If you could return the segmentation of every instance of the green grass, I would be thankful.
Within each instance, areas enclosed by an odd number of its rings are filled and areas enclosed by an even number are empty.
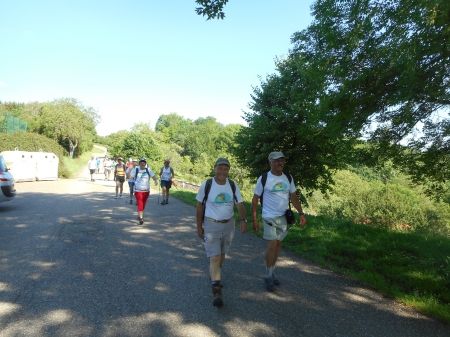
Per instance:
[[[388,296],[406,304],[423,313],[450,324],[450,240],[437,236],[428,236],[411,233],[394,232],[383,229],[354,224],[350,222],[338,221],[323,217],[315,216],[307,216],[308,225],[304,228],[294,225],[283,243],[284,247],[300,255],[317,262],[330,269],[366,284]],[[195,192],[179,188],[171,190],[171,195],[191,205],[196,205]],[[250,203],[244,201],[247,211],[247,217],[250,221]],[[249,222],[249,230],[259,236],[263,235],[253,231]]]
[[[102,156],[105,154],[99,149],[95,148],[90,152],[86,152],[82,154],[79,159],[74,153],[74,158],[64,157],[63,158],[64,163],[66,167],[66,171],[68,172],[68,178],[72,178],[82,170],[84,169],[88,170],[88,162],[91,158],[91,155],[97,156],[96,155]]]

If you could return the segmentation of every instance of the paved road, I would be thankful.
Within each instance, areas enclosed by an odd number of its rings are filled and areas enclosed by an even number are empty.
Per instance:
[[[339,276],[287,251],[282,251],[277,273],[283,284],[275,293],[267,293],[263,287],[265,241],[251,234],[237,234],[229,256],[223,268],[225,306],[221,310],[213,307],[207,272],[208,263],[201,243],[196,234],[193,207],[172,198],[168,206],[157,205],[158,192],[154,190],[149,200],[145,226],[137,226],[135,207],[120,199],[114,200],[113,182],[97,181],[92,183],[86,171],[79,179],[17,184],[18,195],[14,201],[0,204],[0,337],[35,336],[177,336],[263,336],[450,336],[450,327],[423,316],[349,279]]]

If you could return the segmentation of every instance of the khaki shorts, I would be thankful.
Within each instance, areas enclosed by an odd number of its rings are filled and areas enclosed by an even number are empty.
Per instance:
[[[204,224],[204,244],[207,255],[207,257],[215,256],[227,253],[233,239],[235,231],[235,223],[234,218],[226,223],[219,223],[211,221],[205,219]]]
[[[282,241],[286,236],[288,232],[287,221],[285,215],[273,218],[263,218],[264,227],[264,231],[263,238],[266,240],[275,240]]]

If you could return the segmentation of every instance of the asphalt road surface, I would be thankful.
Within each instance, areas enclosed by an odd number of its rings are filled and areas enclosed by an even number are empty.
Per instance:
[[[450,336],[450,326],[426,317],[347,278],[338,275],[282,249],[277,269],[281,284],[274,293],[268,293],[263,286],[265,241],[251,234],[236,234],[230,253],[223,267],[224,307],[220,309],[213,307],[208,272],[208,264],[202,244],[196,233],[195,208],[172,198],[166,206],[158,205],[158,190],[153,190],[147,205],[144,227],[137,225],[136,206],[126,204],[127,198],[114,200],[114,182],[99,180],[91,183],[87,170],[79,178],[70,180],[18,183],[16,200],[0,204],[0,337],[35,336],[173,336],[177,337],[192,336],[391,336]]]

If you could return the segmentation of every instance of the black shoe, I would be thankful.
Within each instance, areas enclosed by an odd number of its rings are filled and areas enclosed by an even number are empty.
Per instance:
[[[164,200],[160,203],[163,205],[167,204],[166,203],[166,201]]]
[[[131,199],[129,203],[132,204],[133,204],[133,200]]]
[[[223,306],[224,302],[223,303],[223,298],[221,290],[222,289],[218,286],[213,286],[212,289],[213,294],[214,298],[213,302],[213,306],[219,307]]]
[[[278,280],[274,273],[272,273],[272,277],[274,284],[274,285],[278,286],[281,285],[280,281]]]
[[[265,285],[266,289],[270,292],[273,292],[275,289],[274,281],[272,277],[268,278],[265,278]]]
[[[143,218],[139,218],[139,225],[143,225],[144,221]]]
[[[166,198],[165,203],[168,204],[168,199],[167,200]]]

